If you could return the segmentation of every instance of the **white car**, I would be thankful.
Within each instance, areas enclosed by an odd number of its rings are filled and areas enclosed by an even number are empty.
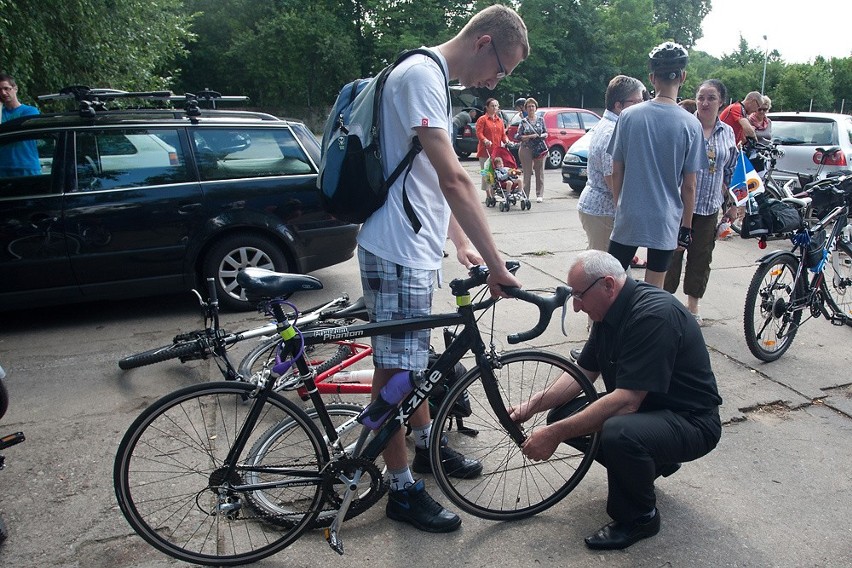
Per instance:
[[[852,165],[852,116],[840,114],[808,112],[778,112],[767,115],[772,121],[772,139],[783,149],[784,155],[778,158],[776,166],[777,170],[773,175],[776,179],[783,182],[797,178],[797,173],[812,175],[818,174],[821,179],[833,171],[848,170]],[[829,155],[821,170],[819,165],[823,153],[816,152],[818,148],[826,149],[839,146],[840,151]]]

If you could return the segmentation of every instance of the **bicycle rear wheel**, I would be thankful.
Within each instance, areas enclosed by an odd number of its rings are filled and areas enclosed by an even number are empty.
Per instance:
[[[256,384],[262,378],[268,377],[275,362],[275,350],[282,341],[280,337],[272,337],[253,348],[239,363],[238,371],[244,380]],[[344,345],[334,343],[321,344],[305,347],[305,359],[313,366],[318,374],[323,372],[340,363],[350,356],[351,350]],[[294,366],[289,372],[280,378],[275,388],[276,392],[281,390],[282,386],[291,383],[290,378],[298,376],[298,371]]]
[[[133,529],[150,544],[165,554],[186,562],[210,565],[237,565],[255,562],[281,550],[298,538],[310,525],[320,510],[325,498],[320,471],[328,460],[328,453],[320,435],[310,418],[294,404],[273,393],[262,406],[257,423],[248,436],[244,454],[273,425],[284,422],[292,424],[285,438],[280,439],[275,472],[253,469],[253,474],[264,476],[264,481],[279,483],[252,491],[262,492],[281,504],[281,514],[289,519],[287,526],[272,526],[247,505],[252,488],[246,486],[247,465],[243,456],[237,456],[236,469],[229,475],[225,462],[248,415],[255,405],[247,402],[254,387],[246,383],[222,382],[195,385],[172,393],[154,403],[134,421],[120,444],[114,466],[114,486],[120,508]]]
[[[796,298],[806,294],[801,283],[797,284],[796,277],[797,263],[793,255],[778,256],[773,262],[759,265],[751,281],[747,291],[744,310],[744,332],[747,345],[752,354],[762,361],[769,362],[777,360],[788,350],[797,332],[802,315],[802,310],[791,310],[790,306]],[[801,288],[798,295],[794,292],[797,285]]]
[[[175,342],[169,345],[153,349],[120,359],[118,365],[123,370],[127,370],[157,363],[172,359],[194,355],[201,355],[204,349],[196,338],[191,340]]]
[[[280,460],[277,456],[282,440],[287,440],[290,430],[298,426],[293,422],[281,422],[269,428],[251,448],[247,462],[251,465],[275,464]],[[333,423],[338,430],[338,435],[344,448],[350,456],[357,439],[363,428],[361,424],[353,421],[363,410],[363,406],[348,404],[330,404],[325,407]],[[387,485],[382,478],[374,478],[366,473],[361,478],[358,492],[348,510],[345,518],[350,519],[365,511],[387,492]],[[252,507],[267,514],[265,518],[272,524],[287,523],[287,517],[282,515],[280,505],[263,492],[257,492],[248,496]],[[324,508],[311,524],[311,528],[327,527],[331,524],[338,511],[346,487],[335,485],[335,489],[326,501]],[[247,471],[246,478],[247,483],[260,483],[266,480],[260,475]],[[306,412],[317,426],[318,430],[322,428],[316,409],[311,409]],[[377,467],[381,467],[383,463],[376,463]],[[339,430],[346,423],[346,428]]]
[[[834,244],[830,249],[828,258],[824,270],[824,287],[825,297],[828,303],[833,310],[835,315],[842,316],[845,324],[852,326],[852,253],[849,235],[852,231],[849,227],[845,227],[841,232]]]
[[[475,369],[453,387],[438,410],[433,423],[432,439],[432,466],[437,483],[452,502],[467,513],[491,520],[514,520],[528,517],[545,510],[561,500],[576,487],[593,462],[599,443],[599,433],[586,436],[586,452],[562,443],[550,459],[539,462],[529,460],[501,425],[486,397],[481,370]],[[521,350],[501,355],[493,369],[502,400],[506,407],[526,402],[537,392],[550,388],[564,372],[576,380],[589,403],[598,398],[593,385],[579,369],[564,357],[538,350]],[[481,461],[483,468],[481,476],[473,479],[459,479],[451,477],[447,466],[440,458],[438,446],[442,436],[446,436],[450,446],[471,458]],[[480,432],[474,437],[464,435],[452,427],[448,417],[457,399],[464,396],[465,389],[468,393],[472,410],[471,416],[464,419],[464,425]],[[547,413],[540,413],[523,424],[526,435],[546,424]]]

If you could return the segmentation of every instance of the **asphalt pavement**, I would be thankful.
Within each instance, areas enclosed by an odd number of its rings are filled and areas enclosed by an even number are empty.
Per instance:
[[[332,552],[319,532],[309,533],[286,550],[256,565],[265,567],[488,566],[846,567],[852,563],[852,382],[849,375],[851,327],[834,327],[821,318],[804,323],[790,350],[778,362],[763,364],[750,354],[743,339],[743,298],[761,252],[754,242],[737,238],[717,243],[707,297],[701,302],[705,336],[722,397],[723,437],[715,451],[656,484],[662,524],[660,534],[620,552],[593,552],[585,548],[582,539],[607,522],[605,471],[595,464],[576,490],[551,509],[525,521],[498,523],[463,514],[462,530],[448,535],[427,534],[384,518],[383,503],[344,525],[345,556]],[[5,451],[8,467],[0,473],[0,514],[10,527],[10,539],[0,547],[0,567],[149,568],[181,565],[151,548],[131,530],[117,507],[112,484],[112,465],[118,442],[132,420],[152,401],[176,388],[219,377],[212,362],[164,363],[123,373],[115,364],[120,357],[168,342],[173,335],[199,326],[199,314],[189,293],[120,303],[104,303],[0,314],[0,361],[8,373],[11,408],[0,424],[0,434],[23,430],[28,441]],[[518,275],[526,288],[550,288],[563,282],[570,262],[587,245],[576,211],[577,197],[554,170],[547,170],[545,202],[532,204],[531,211],[486,209],[492,231],[503,254],[523,263]],[[325,289],[294,298],[311,305],[344,292],[360,294],[356,260],[313,273],[325,283]],[[555,322],[530,345],[564,353],[584,342],[586,315],[571,313],[566,318],[567,338]],[[530,327],[535,316],[520,302],[500,302],[493,325],[495,344],[507,350],[506,334]],[[227,314],[222,319],[228,328],[250,328],[258,319],[257,314]],[[448,243],[444,280],[463,274]],[[436,311],[453,310],[452,295],[445,289],[436,292]],[[429,476],[425,481],[439,501],[449,504]],[[470,160],[462,162],[477,182],[478,164]]]

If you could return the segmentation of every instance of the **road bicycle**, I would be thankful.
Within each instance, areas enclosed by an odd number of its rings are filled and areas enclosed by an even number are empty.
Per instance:
[[[204,300],[198,291],[192,289],[202,309],[204,320],[204,328],[176,335],[170,344],[119,359],[119,368],[127,370],[174,359],[182,361],[201,360],[213,357],[226,380],[242,380],[250,376],[250,371],[242,373],[231,363],[226,351],[241,341],[262,338],[260,346],[266,349],[278,342],[279,323],[273,321],[252,329],[235,332],[230,332],[222,329],[219,320],[219,304],[216,296],[214,279],[208,277],[208,301]],[[358,319],[367,320],[367,313],[362,300],[350,303],[347,294],[301,312],[298,323],[301,328],[318,327],[336,327]],[[264,306],[287,301],[285,295],[265,301]],[[310,290],[323,288],[320,282],[308,281],[303,284]],[[256,347],[249,355],[258,356],[259,351]],[[331,359],[323,354],[322,359]]]
[[[114,466],[114,484],[119,507],[134,530],[151,545],[175,559],[207,565],[234,565],[258,561],[287,547],[316,523],[321,514],[326,516],[325,539],[336,552],[344,553],[341,530],[344,519],[369,508],[385,493],[386,485],[376,461],[391,438],[469,350],[477,362],[449,391],[433,420],[430,455],[436,482],[449,499],[463,511],[491,520],[523,519],[551,507],[574,489],[590,467],[599,444],[599,434],[590,434],[584,451],[562,444],[550,459],[538,463],[526,459],[520,448],[529,433],[547,422],[543,413],[518,426],[509,417],[508,408],[526,401],[537,392],[550,388],[564,372],[574,379],[589,403],[598,397],[594,387],[573,362],[561,356],[533,348],[497,353],[493,341],[487,348],[478,326],[477,313],[494,308],[497,299],[472,299],[471,290],[485,285],[488,270],[476,267],[468,278],[449,283],[458,306],[455,312],[385,322],[357,324],[328,329],[302,330],[290,325],[281,305],[272,308],[283,327],[279,359],[269,378],[255,385],[235,381],[199,384],[176,391],[155,402],[134,421],[120,443]],[[416,386],[372,428],[360,427],[344,441],[339,434],[345,425],[336,425],[314,383],[315,373],[304,356],[304,349],[314,344],[440,327],[456,329],[450,344],[427,373],[416,373]],[[537,305],[540,319],[532,330],[508,336],[512,345],[543,334],[556,307],[564,308],[572,290],[562,285],[548,298],[519,289],[506,289],[508,295]],[[272,389],[276,379],[295,365],[313,404],[314,417]],[[439,454],[444,441],[483,464],[482,475],[474,479],[457,479]],[[447,417],[462,394],[470,392],[471,420],[480,432],[476,437],[463,436],[449,427]],[[274,296],[296,288],[309,276],[280,275]],[[264,277],[253,278],[248,270],[240,284],[249,291]],[[346,420],[366,422],[370,407],[359,417]]]
[[[774,251],[762,257],[748,288],[744,311],[744,329],[747,346],[754,356],[765,362],[777,360],[788,350],[800,326],[809,319],[822,316],[835,326],[852,325],[852,226],[848,222],[849,206],[852,202],[852,191],[846,192],[840,189],[844,184],[852,183],[852,176],[847,175],[820,181],[820,192],[834,195],[836,200],[845,204],[835,206],[822,218],[812,223],[806,223],[789,236],[793,246],[791,251]],[[760,238],[761,248],[765,248],[766,238]],[[810,315],[803,321],[804,314]]]

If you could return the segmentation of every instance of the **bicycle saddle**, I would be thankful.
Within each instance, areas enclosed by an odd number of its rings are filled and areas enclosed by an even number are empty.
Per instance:
[[[302,290],[316,290],[324,288],[320,280],[312,276],[286,273],[280,273],[256,267],[247,267],[238,272],[237,281],[244,291],[248,300],[252,302],[270,298],[289,297],[292,293]]]

